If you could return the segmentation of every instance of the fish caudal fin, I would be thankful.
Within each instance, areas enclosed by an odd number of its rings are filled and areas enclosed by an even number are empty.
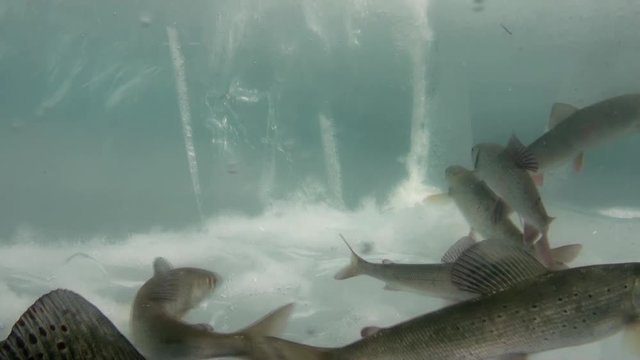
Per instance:
[[[144,360],[144,358],[100,310],[76,293],[67,290],[57,289],[39,298],[18,320],[5,340],[0,342],[0,359],[30,359],[45,358],[60,359],[64,358],[138,360]]]
[[[282,333],[292,312],[294,307],[294,303],[289,303],[271,312],[242,331],[242,332],[255,337],[270,336],[277,336]]]
[[[359,256],[352,248],[348,243],[341,233],[340,236],[346,245],[349,249],[351,254],[350,264],[346,266],[337,272],[334,276],[335,279],[340,280],[346,279],[357,276],[361,274],[360,264],[366,262],[366,261]]]
[[[251,351],[247,358],[251,360],[328,360],[332,359],[331,352],[332,349],[315,347],[278,338],[270,337],[265,337],[254,340]]]

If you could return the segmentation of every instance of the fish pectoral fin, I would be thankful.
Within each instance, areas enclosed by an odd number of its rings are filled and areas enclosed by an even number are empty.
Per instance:
[[[422,201],[426,204],[442,204],[450,202],[452,200],[448,193],[436,193],[438,194],[434,194],[426,196]]]
[[[451,272],[452,282],[458,289],[476,294],[486,295],[501,291],[515,284],[548,272],[548,269],[522,246],[498,240],[488,239],[475,244],[465,251],[453,264]]]
[[[198,324],[192,324],[193,327],[198,329],[210,332],[214,332],[214,328],[210,324],[204,323],[200,323]]]
[[[154,276],[157,275],[166,273],[174,268],[173,266],[166,258],[162,257],[156,257],[153,262]]]
[[[569,104],[563,103],[554,103],[552,106],[549,119],[547,126],[547,131],[553,128],[563,121],[569,117],[579,109]]]
[[[395,263],[394,262],[388,259],[383,259],[382,262],[382,264],[386,265],[390,265]]]
[[[539,167],[538,162],[533,154],[514,134],[510,139],[506,149],[505,149],[510,155],[514,161],[517,167],[526,170],[533,172],[537,172]]]
[[[294,308],[294,303],[289,303],[271,312],[248,327],[240,332],[258,337],[263,336],[277,336],[281,335]]]
[[[516,354],[506,354],[495,358],[495,360],[527,360],[528,358],[528,354],[520,353]]]
[[[576,157],[573,162],[573,168],[575,172],[579,172],[583,169],[584,165],[584,152],[580,152]]]
[[[640,356],[640,319],[632,322],[625,328],[624,335],[624,342],[626,347],[636,356]]]
[[[470,236],[463,236],[454,243],[445,253],[442,257],[441,260],[442,263],[451,263],[455,262],[462,253],[477,242]]]

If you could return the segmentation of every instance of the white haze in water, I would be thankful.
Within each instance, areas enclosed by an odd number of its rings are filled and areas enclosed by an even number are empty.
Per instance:
[[[435,309],[443,304],[440,300],[407,293],[384,291],[381,282],[365,276],[339,281],[333,279],[334,272],[348,263],[349,252],[339,238],[341,232],[365,258],[378,261],[385,258],[400,262],[437,262],[450,244],[468,231],[453,204],[378,207],[371,202],[350,213],[324,205],[283,201],[259,217],[229,215],[209,220],[204,230],[177,232],[160,231],[133,235],[126,239],[94,239],[88,242],[47,245],[35,244],[26,233],[13,245],[0,247],[1,276],[0,281],[0,332],[3,338],[20,314],[38,297],[51,289],[62,287],[77,291],[95,304],[127,335],[130,305],[136,290],[151,274],[151,263],[155,256],[164,256],[177,266],[196,266],[219,272],[224,281],[211,298],[187,317],[190,322],[210,322],[217,331],[230,331],[244,326],[278,306],[290,302],[298,304],[283,337],[316,345],[336,346],[358,339],[360,328],[369,325],[390,325]],[[638,222],[585,215],[555,206],[551,203],[548,208],[557,218],[551,233],[554,246],[576,242],[584,243],[584,251],[574,265],[638,260],[618,245],[635,239],[640,227]],[[615,354],[615,359],[633,359],[623,346],[619,335],[598,343],[536,355],[534,359],[603,359],[605,354]],[[79,252],[86,255],[77,255],[65,263],[66,259]]]

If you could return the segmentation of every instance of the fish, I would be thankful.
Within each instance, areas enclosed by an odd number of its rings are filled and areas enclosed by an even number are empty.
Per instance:
[[[555,219],[548,215],[538,190],[528,171],[537,171],[537,163],[533,156],[514,134],[506,147],[498,144],[489,143],[477,144],[472,149],[472,156],[474,167],[474,174],[488,185],[492,190],[518,213],[524,221],[524,241],[529,244],[535,244],[545,263],[549,266],[553,266],[554,261],[551,255],[548,237],[549,224]]]
[[[573,159],[573,169],[580,172],[584,165],[584,151],[589,148],[594,147],[623,135],[640,131],[640,94],[627,94],[606,99],[580,109],[565,103],[556,103],[552,106],[547,131],[526,147],[538,164],[537,170],[533,172],[535,179],[540,186],[543,182],[543,172],[565,163]]]
[[[277,335],[282,332],[293,309],[293,303],[287,304],[273,311],[246,328],[232,333],[217,333],[210,324],[189,324],[182,319],[187,313],[212,294],[215,288],[221,281],[221,277],[216,273],[202,269],[190,267],[175,268],[166,258],[158,257],[153,262],[154,275],[138,291],[132,305],[130,326],[133,342],[145,356],[154,359],[201,359],[230,356],[243,356],[250,347],[252,338],[267,335]]]
[[[40,359],[59,360],[68,359],[141,360],[145,359],[127,339],[101,311],[80,295],[72,291],[64,289],[56,289],[42,296],[22,314],[13,327],[7,338],[0,342],[0,359],[9,360],[23,360]]]
[[[463,216],[470,226],[470,236],[476,233],[485,239],[491,239],[502,240],[524,246],[534,252],[538,249],[532,249],[530,245],[525,243],[522,231],[513,223],[509,217],[511,210],[510,206],[493,191],[486,183],[475,176],[473,171],[457,165],[446,167],[445,176],[448,186],[448,192],[429,196],[424,201],[429,202],[437,202],[445,196],[452,199]],[[573,261],[583,247],[579,244],[570,244],[550,250],[554,267],[563,268],[566,263]],[[544,255],[541,251],[537,253],[544,261]]]
[[[250,360],[416,360],[420,359],[439,360],[476,360],[496,358],[503,360],[526,359],[528,355],[550,350],[596,342],[624,330],[629,345],[633,347],[640,338],[640,262],[594,265],[551,271],[522,248],[489,241],[474,244],[473,249],[464,253],[453,270],[454,280],[461,288],[483,292],[482,296],[442,308],[389,327],[379,328],[370,335],[341,347],[318,347],[275,337],[257,338]]]
[[[355,252],[342,236],[344,242],[351,252],[350,264],[341,269],[333,277],[339,281],[361,275],[366,275],[385,282],[384,290],[405,291],[439,298],[450,301],[458,301],[468,299],[476,296],[477,294],[460,290],[451,282],[451,269],[456,257],[455,253],[462,251],[470,242],[474,243],[472,239],[465,239],[454,244],[444,259],[443,263],[423,264],[398,264],[386,260],[379,264],[366,261]]]

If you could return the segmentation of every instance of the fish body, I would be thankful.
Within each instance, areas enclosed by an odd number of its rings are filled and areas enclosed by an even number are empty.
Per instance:
[[[449,188],[448,192],[465,219],[469,223],[471,230],[477,232],[484,238],[502,239],[517,244],[523,244],[523,234],[509,218],[509,206],[489,188],[485,182],[477,178],[472,171],[460,166],[451,166],[446,169],[445,174]]]
[[[132,306],[131,319],[131,333],[135,343],[146,356],[155,359],[199,359],[228,356],[242,356],[250,345],[251,337],[269,334],[278,334],[283,328],[292,308],[291,304],[279,308],[247,328],[234,333],[223,334],[214,332],[209,324],[190,324],[183,321],[182,317],[212,293],[220,278],[217,274],[203,269],[193,268],[174,268],[164,258],[157,258],[154,262],[154,276],[139,289]]]
[[[7,360],[19,360],[42,359],[56,360],[77,359],[130,360],[141,360],[145,359],[128,340],[124,337],[107,317],[100,312],[96,307],[79,295],[68,290],[59,289],[43,295],[18,319],[6,340],[0,341],[0,359]]]
[[[582,162],[581,153],[588,148],[593,147],[620,136],[640,130],[640,94],[628,94],[607,99],[580,109],[576,109],[570,105],[558,103],[553,106],[551,114],[549,130],[529,145],[528,148],[538,163],[538,172],[542,172],[562,164],[575,158]],[[580,167],[581,163],[575,166]]]
[[[253,359],[306,360],[473,360],[496,358],[524,358],[529,354],[593,342],[637,325],[640,312],[640,263],[607,264],[582,267],[550,272],[526,259],[528,252],[498,263],[492,261],[483,263],[482,259],[471,258],[454,271],[457,284],[463,287],[468,286],[485,291],[486,295],[455,304],[378,331],[360,340],[340,348],[316,348],[276,338],[265,338]],[[509,278],[532,266],[531,277],[510,282]],[[496,282],[506,286],[493,287]]]
[[[497,144],[480,144],[473,147],[472,152],[475,173],[478,177],[486,182],[489,187],[518,213],[524,219],[524,240],[530,244],[536,243],[540,234],[542,234],[537,245],[546,264],[552,267],[554,262],[551,255],[548,237],[549,224],[555,219],[549,216],[536,186],[529,172],[537,170],[537,165],[531,154],[514,135],[506,148]]]

